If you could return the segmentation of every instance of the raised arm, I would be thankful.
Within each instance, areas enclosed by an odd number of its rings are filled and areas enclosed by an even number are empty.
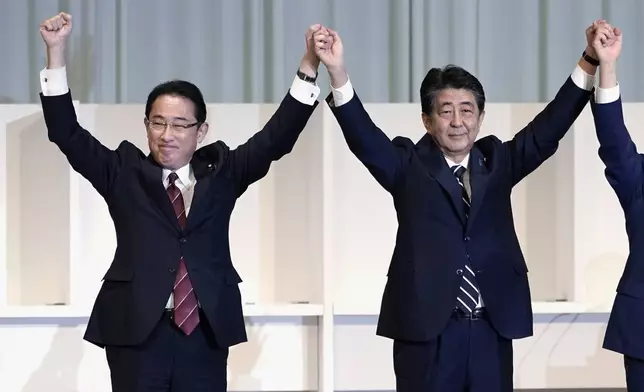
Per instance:
[[[65,61],[65,49],[68,38],[72,30],[72,15],[61,13],[44,21],[40,27],[40,31],[47,48],[47,68],[41,71],[40,76],[41,87],[42,91],[40,95],[45,122],[47,127],[49,140],[56,144],[67,158],[71,166],[91,183],[103,197],[108,193],[116,175],[119,162],[119,157],[117,153],[105,147],[86,130],[79,125],[67,81]]]
[[[605,44],[608,39],[605,35],[598,35],[593,44],[600,60],[599,74],[600,80],[595,99],[591,104],[595,124],[596,132],[600,146],[599,155],[606,167],[605,172],[608,181],[623,205],[627,204],[634,195],[637,188],[642,186],[644,179],[644,171],[641,157],[638,153],[624,122],[620,92],[616,74],[616,63],[621,51],[622,38],[621,31],[614,28],[613,32],[615,39]]]
[[[326,47],[322,44],[315,50],[318,56],[328,70],[331,82],[332,92],[327,98],[327,102],[338,122],[348,146],[352,152],[366,167],[378,182],[387,190],[392,189],[402,168],[404,154],[392,142],[372,120],[354,91],[345,68],[342,42],[337,32],[328,29],[328,36],[320,32],[320,40],[329,42],[331,47]]]
[[[560,141],[571,127],[590,99],[594,83],[594,77],[597,67],[596,54],[591,44],[597,29],[607,29],[607,24],[602,21],[596,21],[586,30],[586,34],[588,46],[571,75],[560,89],[553,100],[524,128],[511,140],[505,143],[508,150],[513,184],[516,184],[538,167],[556,152]]]
[[[232,151],[230,162],[235,180],[238,196],[244,193],[248,186],[262,178],[267,174],[271,164],[292,151],[294,145],[307,123],[318,103],[317,98],[319,96],[320,90],[316,83],[319,61],[315,55],[313,47],[313,34],[322,28],[320,25],[312,25],[305,34],[306,50],[297,73],[289,90],[277,110],[261,131],[252,136],[248,141],[242,144]]]

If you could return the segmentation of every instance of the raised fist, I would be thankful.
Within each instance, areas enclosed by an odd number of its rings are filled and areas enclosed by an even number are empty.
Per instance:
[[[47,47],[52,48],[61,46],[65,44],[72,30],[72,16],[66,13],[61,12],[55,16],[44,21],[40,26],[40,33]]]

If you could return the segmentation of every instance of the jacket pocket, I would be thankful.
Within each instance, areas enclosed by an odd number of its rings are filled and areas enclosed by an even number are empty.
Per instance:
[[[527,265],[524,260],[518,259],[512,259],[512,264],[514,268],[516,273],[520,275],[526,275],[529,271],[527,267]]]
[[[134,273],[132,269],[128,268],[117,267],[111,266],[103,277],[103,281],[108,281],[127,282],[133,280]]]
[[[227,270],[224,274],[224,281],[227,285],[234,286],[235,286],[242,282],[241,278],[235,269],[233,268],[234,269]]]
[[[630,280],[625,280],[618,285],[617,292],[623,294],[633,297],[637,298],[644,299],[644,282],[632,279]]]

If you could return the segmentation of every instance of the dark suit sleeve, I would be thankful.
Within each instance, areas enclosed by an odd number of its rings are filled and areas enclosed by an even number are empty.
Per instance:
[[[600,144],[599,155],[606,167],[605,174],[609,183],[616,193],[622,205],[627,205],[637,188],[642,185],[644,177],[641,158],[632,140],[624,122],[621,98],[614,102],[599,104],[591,101],[591,108],[593,113],[597,137]]]
[[[336,108],[331,94],[327,97],[327,101],[342,131],[348,146],[351,151],[366,167],[382,187],[391,192],[402,170],[405,155],[372,120],[354,90],[354,95],[348,102]]]
[[[515,135],[513,139],[503,144],[508,150],[512,182],[514,186],[525,177],[539,167],[542,163],[556,152],[560,141],[565,135],[590,99],[592,92],[578,87],[569,76],[564,84],[550,103],[524,128]]]
[[[288,93],[282,101],[277,110],[264,127],[247,141],[231,151],[230,162],[237,190],[237,196],[241,196],[251,184],[264,177],[267,173],[271,164],[292,151],[294,145],[318,104],[317,100],[312,106],[300,102]]]
[[[120,159],[118,153],[109,149],[102,144],[77,122],[77,118],[70,91],[63,95],[53,96],[44,96],[41,92],[40,97],[49,140],[57,145],[72,167],[76,171],[89,181],[100,194],[105,197],[108,193],[117,176]]]

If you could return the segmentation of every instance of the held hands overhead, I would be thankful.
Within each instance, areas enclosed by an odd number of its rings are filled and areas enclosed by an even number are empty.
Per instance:
[[[320,61],[315,52],[315,47],[319,43],[315,41],[315,35],[319,32],[326,29],[319,24],[314,24],[308,28],[305,34],[305,52],[300,65],[300,71],[310,77],[314,78],[316,77]],[[318,42],[322,45],[325,45],[325,42]]]
[[[592,47],[601,65],[611,65],[615,63],[621,51],[622,43],[622,33],[620,29],[612,26],[603,20],[602,23],[598,24],[591,41],[588,43]]]
[[[315,54],[328,70],[330,76],[331,84],[334,88],[342,87],[348,80],[348,76],[345,67],[343,53],[343,45],[339,35],[335,30],[324,27],[314,34],[314,40],[316,44],[315,49]]]
[[[598,31],[598,30],[603,33],[608,33],[611,28],[607,21],[602,19],[595,20],[586,30],[585,33],[587,43],[586,52],[589,55],[593,58],[597,59],[597,55],[593,46],[593,42]]]
[[[332,86],[339,87],[345,84],[348,80],[348,76],[345,69],[344,62],[342,40],[337,32],[320,24],[314,24],[309,27],[305,35],[305,41],[306,51],[300,66],[300,71],[311,77],[316,77],[320,61],[324,64],[328,71],[330,76]]]
[[[621,51],[622,43],[622,33],[620,29],[613,27],[605,21],[601,21],[596,27],[592,39],[588,42],[595,54],[595,58],[599,59],[599,88],[608,89],[615,87],[617,84],[616,63]]]

